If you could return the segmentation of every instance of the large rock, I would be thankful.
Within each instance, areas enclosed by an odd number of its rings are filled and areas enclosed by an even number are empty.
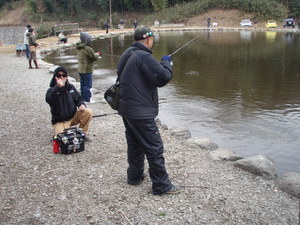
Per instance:
[[[164,130],[168,130],[168,126],[164,123],[158,118],[156,118],[156,120],[157,126]]]
[[[175,126],[177,127],[172,127],[170,130],[171,135],[173,135],[180,138],[186,139],[191,138],[191,134],[189,130],[187,130],[189,129],[183,126]]]
[[[200,148],[205,150],[209,150],[212,151],[218,149],[218,145],[214,142],[211,140],[207,138],[199,138],[195,137],[197,138],[191,138],[187,140],[187,145],[193,148]]]
[[[243,158],[237,154],[237,153],[230,149],[216,149],[218,150],[211,151],[209,154],[210,158],[214,160],[218,160],[235,161]]]
[[[254,156],[239,160],[235,162],[234,163],[235,166],[243,169],[257,175],[260,175],[266,178],[267,179],[273,179],[277,177],[277,175],[274,164],[268,159],[265,156],[261,155],[256,155],[258,156]]]
[[[276,184],[281,190],[294,196],[300,198],[300,175],[299,173],[291,172],[289,173],[287,173],[282,176],[278,177],[277,181],[276,179]]]

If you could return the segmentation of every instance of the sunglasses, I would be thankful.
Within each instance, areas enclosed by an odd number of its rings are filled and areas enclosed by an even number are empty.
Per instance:
[[[63,78],[67,77],[67,74],[63,73],[64,74],[57,74],[56,77],[58,78],[65,77]]]

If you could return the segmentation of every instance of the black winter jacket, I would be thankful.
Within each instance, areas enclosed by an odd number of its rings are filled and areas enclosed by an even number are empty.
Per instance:
[[[52,124],[55,124],[59,122],[64,122],[69,120],[73,118],[77,110],[80,105],[85,105],[79,93],[74,86],[67,81],[64,87],[60,88],[58,86],[57,87],[53,76],[53,78],[50,83],[50,88],[47,90],[46,95],[46,102],[50,105],[52,117],[52,121],[51,119]]]
[[[122,55],[119,61],[117,73],[120,78],[120,97],[118,113],[122,116],[133,119],[148,119],[155,118],[158,114],[158,92],[157,88],[166,85],[173,77],[171,64],[167,61],[158,62],[152,55],[152,51],[139,42],[134,42],[132,46],[127,49]]]

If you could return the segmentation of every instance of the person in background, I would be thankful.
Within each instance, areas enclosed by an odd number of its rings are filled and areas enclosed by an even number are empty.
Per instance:
[[[38,63],[37,62],[36,49],[39,45],[36,41],[36,37],[34,33],[34,29],[31,27],[30,27],[27,34],[30,51],[29,64],[29,69],[33,69],[32,65],[32,61],[34,62],[36,69],[39,69]]]
[[[207,28],[211,27],[210,26],[211,20],[211,18],[207,18]]]
[[[104,23],[104,27],[106,31],[107,34],[109,32],[110,24],[109,26],[109,21],[108,20]]]
[[[92,103],[96,102],[92,99],[91,87],[92,89],[92,81],[93,65],[94,63],[99,57],[100,52],[96,53],[94,53],[94,51],[91,46],[92,40],[92,39],[91,35],[85,32],[81,32],[80,35],[80,42],[76,44],[78,63],[78,72],[80,76],[80,89],[81,95],[84,101],[87,102]]]
[[[137,21],[135,19],[133,23],[134,27],[134,29],[135,31],[138,25]]]
[[[61,31],[61,32],[58,36],[60,42],[66,43],[67,42],[67,38],[64,34],[64,31]]]
[[[65,128],[68,128],[79,124],[79,128],[82,128],[85,133],[87,133],[90,122],[91,122],[93,113],[91,109],[86,108],[86,106],[82,98],[79,93],[74,86],[74,85],[68,82],[68,74],[67,70],[63,67],[57,67],[54,72],[53,77],[50,82],[50,86],[46,93],[45,101],[49,104],[51,111],[52,117],[51,121],[53,126],[55,135],[63,132]],[[86,141],[90,140],[87,136]]]
[[[29,60],[30,56],[30,52],[28,38],[27,36],[29,28],[31,28],[31,25],[27,25],[26,29],[24,33],[24,37],[23,42],[25,45],[25,51],[27,60]]]
[[[123,53],[118,63],[117,69],[117,73],[120,80],[120,95],[118,112],[122,117],[126,131],[128,167],[127,172],[127,184],[136,186],[140,184],[146,175],[144,173],[144,159],[147,158],[149,166],[149,172],[152,183],[152,192],[155,195],[168,194],[175,194],[180,192],[180,187],[172,184],[165,167],[165,160],[163,155],[164,149],[163,144],[155,119],[158,114],[158,87],[164,87],[173,77],[172,71],[171,56],[163,56],[160,63],[152,56],[152,49],[154,42],[153,33],[149,27],[141,26],[134,31],[134,38],[135,42]]]
[[[125,23],[123,19],[122,19],[119,21],[118,28],[123,30],[124,29],[124,25]]]

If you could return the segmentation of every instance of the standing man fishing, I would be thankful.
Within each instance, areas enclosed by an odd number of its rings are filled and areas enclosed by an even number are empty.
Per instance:
[[[128,162],[129,166],[127,170],[127,180],[128,184],[136,186],[140,184],[146,175],[144,173],[144,160],[146,155],[149,165],[149,172],[152,183],[152,193],[155,195],[168,194],[175,194],[180,192],[180,187],[172,184],[165,167],[165,162],[163,154],[164,150],[162,140],[154,118],[158,115],[158,93],[157,88],[165,86],[173,77],[172,71],[171,60],[171,56],[163,56],[160,63],[152,56],[152,49],[154,42],[153,33],[149,27],[141,26],[134,31],[134,38],[135,42],[123,53],[119,61],[117,71],[120,83],[120,98],[118,112],[123,118],[126,131]]]
[[[38,65],[37,60],[36,49],[39,45],[36,41],[36,35],[34,33],[34,29],[31,27],[30,27],[27,34],[29,46],[30,51],[29,64],[29,69],[33,69],[32,64],[32,59],[34,63],[36,69],[37,69],[41,68]]]
[[[94,103],[95,101],[91,99],[92,95],[91,93],[92,83],[93,64],[99,57],[99,53],[94,53],[94,51],[91,46],[92,40],[92,39],[91,35],[85,32],[81,32],[80,35],[80,42],[76,44],[78,63],[78,72],[80,76],[80,87],[81,95],[83,99],[85,102]]]

